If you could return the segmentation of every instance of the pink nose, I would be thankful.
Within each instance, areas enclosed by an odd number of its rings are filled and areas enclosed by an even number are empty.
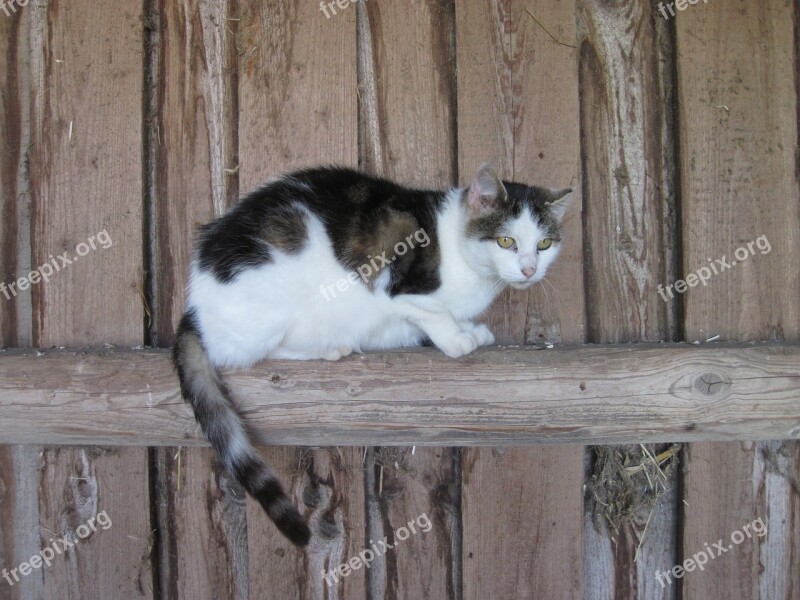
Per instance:
[[[526,267],[521,270],[523,274],[526,278],[530,278],[535,274],[536,270],[536,269],[532,267]]]

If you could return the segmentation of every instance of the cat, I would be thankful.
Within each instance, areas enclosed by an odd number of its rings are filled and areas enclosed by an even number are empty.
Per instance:
[[[337,360],[352,353],[432,344],[453,359],[495,342],[487,326],[473,322],[506,286],[524,290],[542,279],[560,251],[562,224],[571,189],[556,191],[501,180],[491,165],[481,165],[468,187],[441,191],[418,191],[346,168],[317,168],[293,172],[272,181],[240,201],[226,215],[200,228],[191,265],[186,310],[177,328],[173,354],[183,398],[191,404],[198,423],[224,466],[262,506],[281,532],[300,547],[310,542],[310,530],[275,476],[256,451],[249,431],[219,372],[219,368],[246,368],[265,358]]]

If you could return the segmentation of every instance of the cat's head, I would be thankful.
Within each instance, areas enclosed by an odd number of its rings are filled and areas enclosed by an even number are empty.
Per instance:
[[[516,289],[525,289],[542,279],[559,252],[561,244],[561,226],[568,203],[568,196],[572,189],[555,190],[502,181],[490,165],[482,165],[476,174],[470,186],[463,195],[467,213],[466,240],[468,254],[480,271],[507,284]]]

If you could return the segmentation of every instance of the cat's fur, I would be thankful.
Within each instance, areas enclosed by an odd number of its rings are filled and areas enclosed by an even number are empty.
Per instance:
[[[191,403],[197,419],[223,464],[262,506],[281,531],[297,545],[309,542],[310,530],[273,473],[255,451],[247,427],[218,371],[218,367],[245,368],[264,358],[336,360],[353,352],[414,346],[430,341],[450,357],[459,357],[495,340],[486,326],[472,323],[507,284],[522,290],[542,279],[558,253],[568,190],[556,191],[501,181],[491,166],[481,166],[469,187],[442,192],[413,190],[347,169],[323,168],[296,172],[277,179],[242,200],[229,214],[201,228],[191,269],[187,309],[179,325],[173,354],[184,398]],[[497,240],[501,237],[513,238],[517,248],[503,249]],[[550,249],[536,250],[540,240],[552,240]]]

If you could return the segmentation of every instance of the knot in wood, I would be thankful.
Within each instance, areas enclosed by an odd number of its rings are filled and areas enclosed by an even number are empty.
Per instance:
[[[701,395],[711,397],[720,395],[726,392],[730,388],[732,383],[729,377],[722,373],[709,371],[699,375],[695,380],[693,386],[694,390]]]

